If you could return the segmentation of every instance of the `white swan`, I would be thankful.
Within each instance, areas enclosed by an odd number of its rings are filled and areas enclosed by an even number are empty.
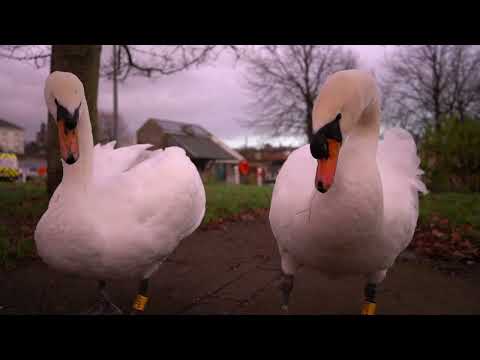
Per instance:
[[[88,108],[82,83],[74,74],[54,71],[46,80],[45,99],[49,111],[56,121],[63,166],[63,179],[53,195],[48,207],[36,227],[35,240],[39,255],[49,265],[60,270],[99,280],[100,300],[93,313],[122,312],[108,300],[104,283],[111,279],[141,279],[139,292],[133,306],[134,311],[143,311],[147,300],[148,279],[182,239],[192,233],[200,224],[204,216],[206,199],[203,184],[196,168],[181,148],[171,147],[164,150],[146,151],[152,145],[135,145],[114,150],[114,143],[94,147]]]
[[[332,278],[360,274],[367,276],[366,301],[361,314],[375,314],[375,286],[381,282],[399,254],[406,248],[412,239],[418,216],[418,192],[428,192],[419,178],[421,173],[414,140],[407,131],[397,128],[391,129],[385,132],[383,141],[378,142],[380,121],[379,93],[374,78],[366,72],[358,70],[348,70],[335,73],[328,78],[320,91],[315,103],[312,119],[314,135],[312,143],[299,148],[290,155],[279,172],[273,192],[269,219],[281,255],[283,308],[288,310],[288,302],[296,270],[302,265],[314,268]]]

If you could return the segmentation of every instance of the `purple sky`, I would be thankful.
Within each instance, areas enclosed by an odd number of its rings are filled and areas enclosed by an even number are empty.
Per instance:
[[[199,124],[232,146],[244,145],[247,135],[249,146],[271,140],[262,136],[255,135],[253,130],[242,128],[237,121],[242,118],[251,97],[242,85],[243,75],[243,65],[237,64],[234,68],[232,58],[225,53],[216,63],[170,76],[157,79],[150,79],[138,77],[132,77],[119,86],[119,111],[128,124],[129,129],[133,132],[149,117],[156,117]],[[32,64],[0,59],[0,118],[13,122],[25,128],[27,141],[33,139],[47,113],[43,98],[43,86],[48,73],[48,68],[36,69]],[[378,68],[388,48],[374,45],[345,45],[352,48],[359,55],[362,68]],[[112,82],[101,80],[99,91],[99,110],[110,111],[112,107]],[[292,139],[281,139],[280,142],[287,143]],[[103,53],[108,55],[108,49],[104,48]]]

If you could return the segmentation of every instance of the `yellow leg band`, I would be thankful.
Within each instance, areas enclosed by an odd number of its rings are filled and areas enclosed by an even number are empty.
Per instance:
[[[133,307],[134,309],[140,311],[144,311],[146,305],[148,301],[148,297],[138,294],[134,302]]]
[[[361,314],[364,315],[375,315],[376,305],[376,303],[366,302],[365,302],[363,306]]]

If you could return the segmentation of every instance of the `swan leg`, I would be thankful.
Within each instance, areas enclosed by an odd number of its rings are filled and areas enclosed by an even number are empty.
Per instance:
[[[297,265],[295,261],[288,251],[279,246],[281,257],[281,276],[279,286],[281,292],[282,298],[282,310],[286,313],[288,313],[289,307],[289,301],[291,292],[292,292],[294,280],[294,275],[297,269]]]
[[[106,282],[101,279],[98,283],[99,298],[96,303],[91,309],[86,312],[87,315],[119,314],[123,314],[122,310],[115,305],[111,300],[106,290]]]
[[[373,283],[368,282],[366,286],[365,285],[364,294],[365,298],[361,314],[364,315],[375,315],[376,305],[376,293],[377,285]]]
[[[148,301],[148,292],[149,278],[144,278],[140,283],[138,293],[136,297],[132,306],[132,309],[130,313],[132,315],[138,314],[144,312],[146,305]]]
[[[376,298],[377,286],[384,280],[386,276],[387,270],[381,270],[370,275],[368,278],[367,284],[364,289],[364,303],[361,314],[364,315],[376,315]]]
[[[279,287],[282,297],[282,310],[286,312],[288,312],[288,308],[290,296],[291,292],[293,288],[294,279],[294,275],[290,274],[287,274],[282,271]]]

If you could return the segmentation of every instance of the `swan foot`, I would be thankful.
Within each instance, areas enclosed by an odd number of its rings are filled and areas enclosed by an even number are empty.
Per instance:
[[[112,302],[106,290],[106,281],[99,281],[98,285],[99,293],[99,298],[94,306],[83,314],[87,315],[120,315],[124,312]]]
[[[134,301],[130,315],[137,315],[143,313],[145,309],[148,299],[147,293],[148,293],[149,278],[144,278],[140,283],[138,293]]]
[[[289,309],[289,301],[291,292],[293,288],[294,276],[290,274],[286,274],[282,272],[282,273],[279,286],[282,296],[282,305],[281,309],[286,313],[288,313]]]
[[[375,301],[377,285],[373,283],[368,283],[365,287],[364,292],[365,299],[361,314],[364,315],[375,315],[376,313],[376,299]]]
[[[88,315],[122,315],[123,313],[124,312],[113,303],[105,299],[101,299],[90,309],[86,312],[83,314]]]

